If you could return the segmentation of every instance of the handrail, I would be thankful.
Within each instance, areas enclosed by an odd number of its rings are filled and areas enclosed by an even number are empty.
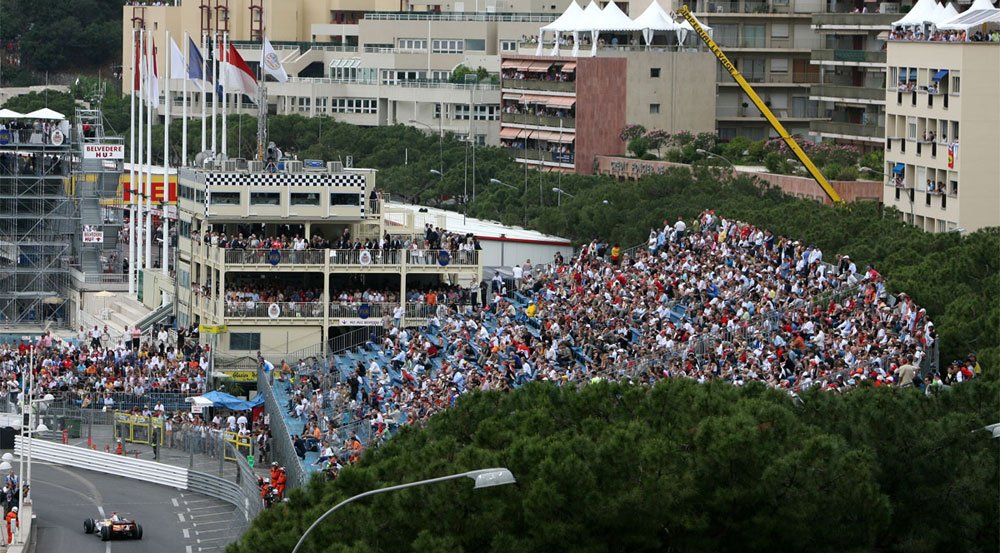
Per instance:
[[[308,479],[295,451],[289,430],[283,417],[284,412],[278,403],[267,374],[262,370],[258,369],[258,391],[265,396],[265,410],[270,416],[273,438],[272,443],[274,447],[274,457],[281,465],[285,466],[288,473],[288,484],[292,489],[306,484]]]

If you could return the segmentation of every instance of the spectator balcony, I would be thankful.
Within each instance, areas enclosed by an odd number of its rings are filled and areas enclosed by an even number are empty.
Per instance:
[[[502,89],[512,89],[538,91],[561,92],[566,92],[575,93],[575,82],[571,81],[562,81],[535,79],[515,79],[505,78],[502,82]]]
[[[278,272],[295,273],[304,271],[334,273],[425,273],[430,274],[467,272],[476,273],[480,269],[478,252],[465,252],[441,250],[340,250],[334,249],[312,250],[226,249],[203,244],[194,244],[192,248],[192,260],[223,271],[258,272]]]
[[[331,326],[363,326],[380,323],[386,317],[393,317],[396,309],[400,304],[395,302],[324,302],[320,301],[296,302],[221,301],[197,294],[191,300],[191,310],[206,319],[221,324],[239,325],[256,324],[265,324],[272,321],[277,324],[307,325],[324,324]],[[432,305],[408,301],[404,305],[404,317],[408,324],[421,325],[444,309],[457,306]],[[465,308],[464,304],[456,307]]]
[[[868,124],[818,120],[810,122],[810,128],[811,132],[827,137],[860,140],[870,142],[883,142],[885,139],[885,127]]]
[[[881,88],[836,85],[828,84],[817,84],[810,87],[810,99],[821,101],[830,101],[853,104],[872,104],[885,105],[885,91]]]
[[[890,30],[891,23],[903,17],[898,13],[816,13],[811,16],[811,28],[822,32],[827,31],[833,32],[859,30],[864,31],[875,31]]]
[[[546,127],[571,129],[575,128],[575,117],[560,117],[544,115],[540,116],[527,113],[520,114],[516,113],[503,113],[501,117],[504,123],[520,124],[530,126],[542,126]]]
[[[886,51],[880,51],[854,50],[844,49],[817,49],[812,51],[811,63],[817,65],[833,65],[854,66],[881,67],[885,65],[886,61]]]

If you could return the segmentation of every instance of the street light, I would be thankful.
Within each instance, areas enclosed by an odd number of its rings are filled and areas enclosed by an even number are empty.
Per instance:
[[[516,483],[515,478],[507,468],[491,468],[471,471],[425,480],[367,491],[349,498],[336,505],[327,511],[311,524],[299,539],[291,553],[297,553],[308,535],[317,525],[337,510],[347,504],[368,496],[437,483],[465,478],[471,478],[475,482],[474,489],[478,489]]]
[[[491,184],[495,184],[499,185],[515,190],[519,190],[517,187],[507,184],[495,178],[492,178],[488,180]]]
[[[439,121],[439,170],[443,172],[443,113],[438,119]],[[408,121],[413,124],[421,125],[425,127],[430,131],[433,132],[433,128],[428,124],[412,119]]]
[[[725,157],[706,150],[699,148],[695,150],[699,154],[720,159],[728,164],[735,170],[735,166],[730,160]]]
[[[491,184],[503,186],[516,191],[521,191],[518,187],[508,184],[495,178],[488,179]],[[523,194],[521,198],[522,208],[522,216],[523,220],[522,225],[527,227],[527,222],[526,205],[524,196]]]
[[[564,195],[568,196],[572,198],[575,196],[557,187],[552,187],[552,191],[558,194],[557,199],[557,207],[561,207],[561,197]]]
[[[430,174],[434,175],[440,178],[444,177],[443,176],[443,174],[441,171],[434,169],[429,170]]]

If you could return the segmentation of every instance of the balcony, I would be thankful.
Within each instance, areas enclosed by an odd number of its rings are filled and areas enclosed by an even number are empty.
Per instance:
[[[271,272],[319,271],[328,270],[332,272],[357,271],[380,272],[395,272],[403,270],[404,264],[407,271],[438,272],[444,267],[455,268],[478,268],[478,252],[453,252],[445,250],[313,250],[238,250],[198,245],[193,253],[195,258],[200,257],[227,270]]]
[[[522,148],[505,148],[517,159],[524,159],[535,162],[546,162],[570,164],[574,164],[574,153],[557,153],[546,150],[531,148],[526,149]]]
[[[818,84],[810,87],[810,97],[815,99],[822,98],[833,98],[837,101],[841,101],[849,103],[859,103],[866,104],[873,103],[884,104],[886,95],[884,90],[880,88],[835,85],[823,84]]]
[[[280,324],[292,324],[298,322],[310,324],[319,324],[327,317],[331,318],[330,324],[336,326],[362,326],[368,324],[380,324],[384,317],[394,317],[399,304],[388,302],[373,303],[337,302],[286,302],[274,303],[245,301],[226,302],[224,314],[227,324],[270,321],[274,321]],[[464,309],[465,305],[448,306],[443,304],[431,305],[423,303],[406,302],[403,315],[407,319],[428,319],[440,313],[442,308],[448,310],[452,308]],[[203,300],[193,307],[211,308],[215,302],[207,298],[199,298]]]
[[[541,91],[560,92],[575,92],[575,82],[538,80],[516,79],[503,79],[502,84],[502,88],[507,89],[515,89]]]
[[[813,28],[819,30],[889,30],[892,22],[901,18],[902,14],[874,13],[823,13],[811,15],[811,23]]]
[[[862,140],[882,142],[885,138],[885,128],[880,126],[852,123],[829,121],[811,121],[810,126],[811,132],[831,135],[835,135]]]
[[[886,63],[886,51],[872,51],[837,49],[818,49],[812,51],[811,62],[831,62],[836,65],[852,65],[856,64],[883,65]]]
[[[509,123],[536,126],[543,126],[556,128],[575,129],[575,117],[569,117],[539,116],[528,114],[511,114],[505,113],[501,116],[504,123]]]

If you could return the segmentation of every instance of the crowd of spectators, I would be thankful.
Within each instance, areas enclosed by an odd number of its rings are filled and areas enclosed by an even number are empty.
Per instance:
[[[9,175],[61,175],[67,173],[70,164],[64,164],[61,156],[55,155],[44,155],[40,153],[34,153],[30,155],[10,153],[0,153],[0,174]]]
[[[5,131],[11,144],[49,144],[51,140],[51,133],[55,130],[61,130],[66,135],[69,130],[67,121],[38,120],[22,119],[12,119],[6,122],[0,121],[0,131]]]
[[[413,330],[391,327],[378,344],[388,363],[357,364],[344,384],[329,389],[352,418],[370,425],[375,442],[397,424],[420,424],[471,389],[506,390],[537,379],[573,386],[600,378],[650,384],[662,379],[721,380],[737,386],[758,382],[796,394],[813,387],[837,393],[862,385],[912,387],[930,394],[979,374],[974,356],[935,373],[919,369],[938,337],[932,321],[907,295],[888,295],[883,277],[871,266],[859,268],[848,255],[838,255],[830,264],[820,248],[705,211],[696,221],[665,221],[662,228],[652,229],[647,245],[629,252],[596,238],[568,262],[557,256],[551,264],[515,266],[515,291],[494,281],[492,300],[482,309],[465,308],[432,317],[429,326]],[[293,384],[305,414],[311,410],[305,405],[324,387]]]
[[[918,27],[913,29],[903,28],[892,30],[889,35],[889,41],[919,41],[942,42],[1000,42],[1000,28],[987,31],[977,30],[971,34],[964,30],[937,30],[926,32]]]

